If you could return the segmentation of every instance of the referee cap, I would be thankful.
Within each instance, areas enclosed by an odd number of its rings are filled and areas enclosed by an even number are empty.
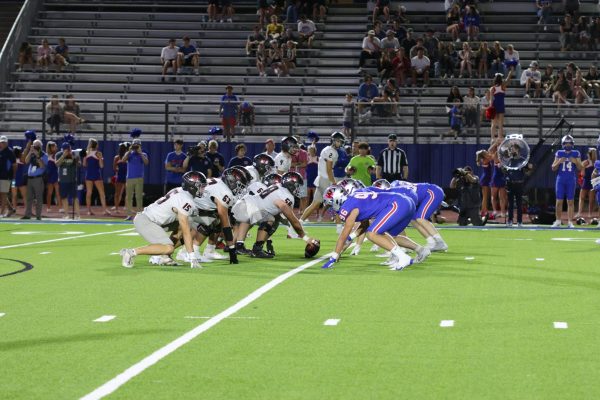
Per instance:
[[[392,134],[388,135],[388,140],[395,140],[393,141],[397,140],[397,135],[395,134]]]

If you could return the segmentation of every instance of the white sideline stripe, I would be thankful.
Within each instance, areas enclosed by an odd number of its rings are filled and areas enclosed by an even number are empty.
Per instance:
[[[567,329],[568,327],[568,323],[566,322],[554,322],[554,328],[557,329]]]
[[[209,319],[214,317],[206,316],[186,316],[183,318],[188,319]],[[259,317],[228,317],[228,319],[259,319]]]
[[[323,324],[323,325],[328,326],[337,326],[340,321],[340,319],[327,319]]]
[[[46,252],[48,251],[44,252],[41,252],[38,254],[43,255],[51,254],[51,252]]]
[[[0,249],[4,249],[21,247],[39,244],[42,244],[74,239],[92,237],[101,235],[112,234],[129,231],[133,230],[135,228],[131,228],[127,229],[107,232],[94,233],[76,236],[65,237],[63,238],[52,239],[40,241],[24,243],[16,244],[12,245],[0,246]]]
[[[454,320],[442,320],[440,323],[440,327],[453,327],[454,325]]]
[[[93,322],[107,322],[112,320],[116,318],[116,316],[114,315],[104,315],[94,320]]]
[[[542,258],[536,258],[536,261],[543,261],[546,259]]]
[[[122,233],[118,235],[120,236],[136,236],[140,235],[136,232],[129,232],[127,233]]]
[[[474,257],[465,257],[465,260],[473,260],[476,258]]]
[[[91,392],[81,398],[80,400],[95,400],[100,399],[112,393],[127,382],[198,336],[253,302],[272,289],[298,273],[330,257],[332,253],[328,253],[318,258],[293,269],[277,277],[254,291],[233,305],[194,328],[178,338],[159,349]]]

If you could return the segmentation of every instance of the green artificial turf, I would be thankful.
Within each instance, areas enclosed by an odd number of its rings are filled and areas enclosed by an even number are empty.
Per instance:
[[[600,391],[599,335],[600,247],[594,243],[600,231],[473,230],[448,229],[441,231],[451,250],[433,255],[425,262],[395,273],[377,264],[384,259],[374,257],[367,242],[358,257],[345,256],[333,270],[320,270],[320,263],[296,275],[132,379],[108,398],[123,399],[440,399],[526,399],[597,398]],[[0,278],[0,346],[0,397],[8,399],[61,399],[81,397],[206,320],[184,318],[214,316],[279,275],[305,263],[302,241],[285,239],[283,230],[274,241],[279,256],[267,261],[242,257],[239,266],[217,261],[195,271],[187,267],[160,267],[148,265],[147,258],[137,257],[135,269],[122,269],[118,249],[143,244],[142,238],[113,233],[21,247],[0,249],[0,275],[21,268],[6,258],[32,263],[33,270]],[[4,223],[0,225],[0,246],[130,229],[131,225],[21,224]],[[308,227],[309,234],[321,238],[321,255],[331,251],[337,236],[333,227]],[[104,323],[91,322],[102,315],[117,315],[114,320]],[[568,329],[553,329],[554,321],[568,322]],[[323,326],[325,319],[340,319],[338,326]],[[440,328],[441,320],[455,320],[454,327]],[[557,241],[552,238],[572,238],[577,240]],[[410,236],[423,243],[411,229]]]

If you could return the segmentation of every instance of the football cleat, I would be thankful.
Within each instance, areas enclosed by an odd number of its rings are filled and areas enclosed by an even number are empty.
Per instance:
[[[252,257],[259,258],[272,258],[275,256],[273,255],[268,253],[261,249],[259,250],[253,250],[252,253]]]
[[[126,268],[132,268],[134,265],[134,260],[136,255],[134,250],[132,249],[121,249],[119,254],[122,256],[122,266]]]
[[[434,245],[429,247],[430,251],[433,252],[444,252],[448,250],[448,247],[446,243],[442,240],[443,241],[436,241]]]
[[[373,245],[370,249],[371,252],[375,252],[379,251],[379,246],[375,244],[373,244]]]
[[[190,262],[189,259],[188,254],[185,248],[181,248],[178,252],[176,256],[176,260],[184,262]],[[196,254],[196,259],[203,263],[209,263],[213,261],[214,260],[205,257],[197,253]]]
[[[157,256],[152,256],[149,258],[149,262],[154,265],[165,266],[175,266],[179,265],[178,263],[169,256],[167,255],[159,255]]]
[[[240,255],[247,255],[251,256],[252,255],[252,251],[246,248],[244,244],[243,243],[239,243],[237,244],[236,245],[236,253]]]
[[[390,270],[399,271],[400,271],[414,263],[413,259],[409,258],[409,261],[399,262],[391,267]]]
[[[556,222],[555,220],[551,227],[553,228],[557,228],[561,226],[562,222],[560,220],[556,220]]]
[[[414,260],[415,263],[420,263],[424,261],[431,253],[430,249],[426,247],[420,247],[420,248],[416,250],[416,256]]]
[[[205,250],[202,256],[205,258],[212,260],[224,260],[230,258],[226,256],[218,253],[215,251],[207,251]]]
[[[275,256],[275,253],[272,240],[267,240],[266,243],[266,252]]]

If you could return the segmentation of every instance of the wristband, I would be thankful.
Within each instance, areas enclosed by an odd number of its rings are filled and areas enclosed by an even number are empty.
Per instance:
[[[305,234],[302,238],[302,241],[303,239],[306,243],[307,242],[311,239],[310,238],[309,236]]]
[[[233,235],[232,228],[230,227],[223,227],[222,230],[226,241],[228,242],[232,242],[233,240]]]
[[[351,241],[355,239],[357,236],[356,232],[352,232],[349,236],[349,237]]]

